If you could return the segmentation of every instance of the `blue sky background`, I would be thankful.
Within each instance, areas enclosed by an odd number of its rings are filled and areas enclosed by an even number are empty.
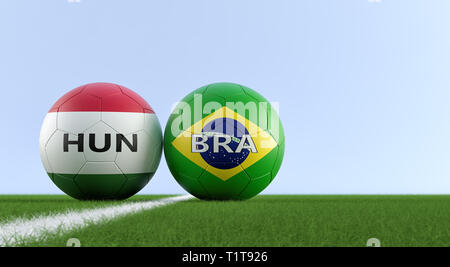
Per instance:
[[[172,104],[194,89],[211,82],[226,81],[240,83],[255,89],[272,101],[280,101],[280,113],[285,127],[287,144],[285,158],[280,173],[264,193],[318,194],[337,194],[450,193],[450,15],[450,0],[383,0],[377,3],[366,0],[270,0],[238,0],[216,1],[183,0],[139,1],[83,0],[79,3],[70,3],[66,0],[0,1],[0,69],[1,93],[0,118],[2,122],[0,137],[2,141],[0,193],[61,193],[46,175],[40,161],[38,140],[41,123],[50,106],[67,91],[85,83],[101,81],[123,84],[141,94],[155,109],[164,128]],[[182,189],[171,176],[163,159],[155,177],[141,193],[183,193]]]

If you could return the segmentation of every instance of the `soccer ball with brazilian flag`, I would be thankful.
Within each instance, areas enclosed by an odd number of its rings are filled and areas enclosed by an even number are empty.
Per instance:
[[[179,184],[190,193],[200,199],[219,200],[242,200],[254,197],[266,188],[274,178],[279,170],[283,159],[285,145],[283,128],[277,111],[266,99],[253,90],[241,85],[230,83],[215,83],[200,88],[185,97],[174,109],[166,125],[164,141],[164,149],[167,163],[171,172]]]

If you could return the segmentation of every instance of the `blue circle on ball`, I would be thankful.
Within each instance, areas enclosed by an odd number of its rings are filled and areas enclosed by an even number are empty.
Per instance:
[[[203,136],[207,136],[208,140],[205,142],[209,148],[206,152],[200,153],[203,159],[210,165],[219,169],[231,169],[240,165],[248,156],[250,152],[247,148],[238,153],[234,153],[237,149],[242,137],[249,134],[244,125],[234,119],[228,118],[219,118],[221,119],[216,119],[206,125],[202,130]],[[225,135],[231,137],[231,142],[226,145],[234,152],[229,152],[224,146],[218,146],[218,151],[214,152],[214,135],[218,135],[218,141],[223,143],[227,141]]]

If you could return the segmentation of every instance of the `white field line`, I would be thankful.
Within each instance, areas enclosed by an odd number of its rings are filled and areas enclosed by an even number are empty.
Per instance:
[[[7,223],[0,224],[0,246],[14,246],[26,243],[26,242],[44,240],[50,234],[57,234],[81,228],[91,224],[96,224],[111,220],[120,217],[136,213],[142,211],[147,210],[194,198],[188,195],[179,196],[156,200],[141,202],[128,203],[100,208],[82,210],[80,211],[69,211],[47,216],[39,216],[29,219],[15,219]]]

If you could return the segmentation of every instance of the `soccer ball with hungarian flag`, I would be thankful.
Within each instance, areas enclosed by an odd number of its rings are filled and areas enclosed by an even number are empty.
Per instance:
[[[230,83],[215,83],[200,88],[185,97],[174,109],[165,128],[164,145],[165,157],[170,170],[177,182],[186,190],[197,198],[211,200],[242,200],[252,198],[261,192],[272,182],[280,168],[284,153],[285,142],[283,128],[277,110],[263,97],[253,90],[241,85]]]
[[[160,161],[162,150],[162,132],[158,119],[150,105],[136,93],[126,87],[109,83],[92,83],[74,89],[63,96],[52,106],[45,118],[41,129],[40,140],[40,151],[43,164],[50,178],[57,187],[70,196],[77,199],[99,200],[104,199],[125,199],[135,194],[145,186],[155,173]]]

